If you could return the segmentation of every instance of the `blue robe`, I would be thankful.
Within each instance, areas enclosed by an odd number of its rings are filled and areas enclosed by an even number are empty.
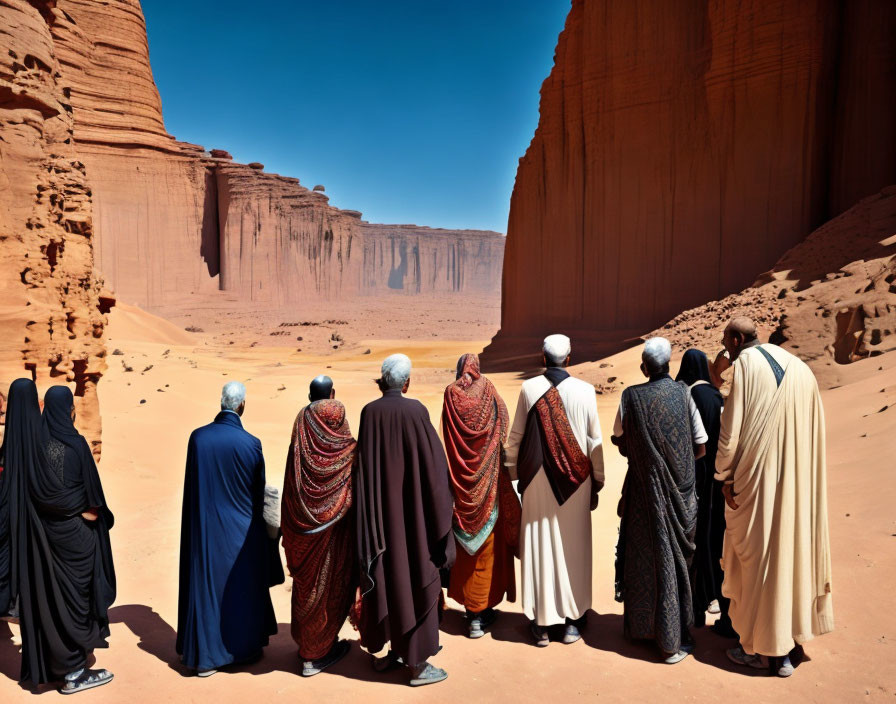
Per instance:
[[[260,441],[243,429],[239,415],[230,411],[221,411],[212,423],[194,431],[189,439],[184,490],[181,535],[178,623],[176,648],[185,666],[202,671],[256,658],[278,628],[269,592],[271,552],[263,518],[265,468]]]

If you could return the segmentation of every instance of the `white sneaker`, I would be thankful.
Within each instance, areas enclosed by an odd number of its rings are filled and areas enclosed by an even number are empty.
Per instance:
[[[718,600],[713,600],[709,605],[707,609],[708,613],[716,615],[720,613],[720,608]]]
[[[749,667],[755,669],[765,669],[767,666],[763,662],[762,656],[755,654],[747,654],[739,644],[737,647],[726,650],[726,654],[729,660],[736,664]]]
[[[794,671],[794,667],[789,656],[785,656],[781,665],[777,671],[777,676],[783,678],[790,677]]]

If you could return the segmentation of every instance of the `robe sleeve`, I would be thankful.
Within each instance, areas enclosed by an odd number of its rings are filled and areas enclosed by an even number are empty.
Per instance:
[[[592,465],[592,475],[595,482],[602,487],[605,482],[605,478],[602,439],[596,400],[596,394],[592,393],[588,409],[588,426],[587,445],[586,450]]]
[[[703,445],[707,443],[708,437],[703,421],[690,391],[688,393],[688,400],[689,412],[691,420],[692,436],[693,445]]]
[[[623,405],[621,397],[614,423],[613,432],[612,434],[616,437],[621,437],[623,434],[623,425],[622,423]]]
[[[739,441],[743,419],[744,394],[743,389],[745,371],[741,363],[733,365],[734,368],[730,392],[723,408],[716,461],[716,468],[715,479],[726,484],[733,484],[735,468],[734,459]]]
[[[528,411],[527,405],[527,398],[525,390],[521,389],[516,410],[505,448],[505,465],[511,480],[518,480],[517,464],[520,447],[525,430]]]

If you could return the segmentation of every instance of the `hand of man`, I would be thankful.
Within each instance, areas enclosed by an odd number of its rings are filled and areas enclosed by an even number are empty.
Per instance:
[[[86,511],[81,513],[82,518],[88,521],[96,521],[98,518],[98,510],[91,508]]]
[[[724,484],[722,487],[723,496],[728,507],[734,510],[738,509],[739,507],[735,500],[736,495],[733,488],[733,484]]]

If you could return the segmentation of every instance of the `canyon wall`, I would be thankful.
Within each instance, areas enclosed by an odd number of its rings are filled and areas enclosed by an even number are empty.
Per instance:
[[[53,34],[65,81],[70,84],[76,146],[89,174],[92,190],[97,267],[120,299],[154,310],[181,301],[188,306],[190,294],[223,291],[229,299],[269,305],[374,294],[396,288],[411,292],[466,290],[468,281],[477,291],[485,275],[493,292],[498,290],[504,238],[480,245],[477,233],[434,231],[432,238],[422,236],[425,227],[414,230],[413,244],[397,242],[412,235],[399,227],[391,237],[400,251],[420,250],[422,270],[397,286],[394,268],[383,266],[383,233],[362,226],[359,212],[334,208],[323,193],[305,188],[297,179],[264,172],[262,164],[235,164],[226,151],[178,142],[165,129],[160,98],[152,76],[144,18],[138,0],[59,0],[58,9],[71,21],[54,28]],[[487,262],[467,261],[478,253],[493,257]]]
[[[574,2],[556,49],[554,69],[541,88],[540,125],[519,167],[511,202],[503,279],[502,326],[484,358],[507,362],[538,342],[545,334],[562,331],[580,340],[579,353],[596,354],[651,329],[682,310],[743,288],[816,227],[864,197],[896,181],[896,4],[871,0],[843,3],[832,0],[761,0]]]
[[[505,236],[491,231],[465,230],[460,231],[430,228],[413,225],[390,225],[363,223],[361,229],[363,252],[361,264],[361,290],[367,294],[376,294],[388,289],[413,293],[445,293],[470,292],[493,295],[499,291]]]
[[[97,384],[105,368],[104,316],[117,297],[148,309],[191,306],[191,295],[201,293],[204,307],[215,300],[272,306],[393,293],[498,292],[504,238],[500,234],[364,224],[359,212],[332,207],[321,186],[309,191],[297,179],[265,173],[261,163],[236,164],[227,152],[177,141],[165,128],[160,97],[152,76],[144,17],[138,0],[5,0],[0,3],[0,261],[0,372],[4,383],[28,373],[42,386],[67,381],[75,390],[81,425],[99,455],[100,425]],[[103,279],[114,295],[103,291]]]
[[[20,376],[31,376],[43,392],[49,385],[67,383],[74,390],[80,426],[98,456],[100,451],[100,424],[97,384],[106,367],[104,339],[105,314],[115,300],[101,292],[102,282],[94,272],[92,205],[91,190],[85,167],[73,145],[73,122],[69,88],[62,80],[61,67],[55,53],[51,29],[68,20],[51,2],[7,0],[0,4],[0,189],[0,380],[0,394],[6,394],[9,382]]]

